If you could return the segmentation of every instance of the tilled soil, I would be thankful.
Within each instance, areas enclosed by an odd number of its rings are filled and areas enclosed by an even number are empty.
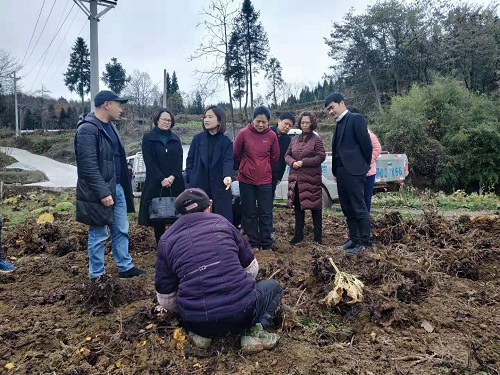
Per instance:
[[[500,216],[444,218],[433,212],[426,212],[420,219],[406,220],[397,212],[391,212],[373,222],[375,251],[349,255],[336,247],[343,242],[346,228],[342,217],[324,213],[324,246],[312,243],[312,222],[307,214],[306,241],[293,247],[288,242],[293,234],[293,211],[281,208],[275,210],[275,252],[257,251],[256,256],[260,265],[259,279],[274,278],[284,287],[282,305],[272,330],[282,335],[280,342],[274,350],[251,355],[241,355],[238,336],[214,341],[208,350],[196,349],[185,334],[177,330],[183,324],[175,315],[156,310],[154,283],[155,245],[152,230],[137,226],[133,215],[130,230],[130,251],[136,265],[147,270],[147,276],[126,281],[118,279],[109,243],[106,248],[107,277],[97,284],[89,282],[86,248],[86,226],[76,223],[72,214],[57,214],[54,223],[37,224],[32,220],[4,231],[4,248],[18,268],[14,273],[0,275],[0,372],[23,374],[366,374],[498,374],[500,370],[500,302],[499,285],[500,249]],[[328,258],[332,259],[340,270],[357,276],[365,285],[363,302],[349,305],[346,298],[333,308],[320,303],[332,288],[335,271]],[[13,364],[12,370],[5,369],[5,364]]]

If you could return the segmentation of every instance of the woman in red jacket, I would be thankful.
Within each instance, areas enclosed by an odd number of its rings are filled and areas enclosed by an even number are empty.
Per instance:
[[[234,142],[234,157],[235,167],[238,171],[238,177],[242,209],[242,227],[248,237],[251,246],[255,249],[272,250],[272,215],[273,203],[272,180],[272,170],[278,162],[280,154],[279,142],[276,134],[269,128],[270,112],[268,108],[262,106],[255,108],[252,122],[245,128],[239,131]]]
[[[317,127],[317,116],[312,112],[304,112],[299,115],[298,124],[303,133],[293,138],[289,147],[285,155],[285,160],[290,169],[289,177],[288,202],[289,206],[293,206],[295,214],[295,227],[294,236],[290,243],[296,244],[302,241],[304,236],[305,214],[305,209],[310,209],[312,213],[314,232],[314,242],[322,244],[322,172],[321,163],[325,160],[326,156],[323,140],[318,135],[313,132]]]

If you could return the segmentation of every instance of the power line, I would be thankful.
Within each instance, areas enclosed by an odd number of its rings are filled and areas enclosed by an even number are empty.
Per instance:
[[[35,78],[32,85],[32,88],[35,82],[36,82],[42,68],[47,56],[48,56],[48,51],[51,45],[61,30],[73,9],[75,4],[73,2],[73,5],[66,16],[63,22],[59,27],[51,42],[44,53],[45,54],[42,62],[40,65],[39,69]],[[59,49],[65,39],[66,38],[64,37],[60,44],[58,50],[57,48],[56,56]],[[68,30],[68,32],[71,27],[71,23],[68,29]],[[77,12],[76,14],[75,12],[75,18],[74,16],[73,21],[76,17]],[[48,68],[49,69],[52,63],[52,61]],[[44,75],[44,78],[47,72],[47,70]],[[61,15],[61,19],[62,21],[62,17]],[[67,34],[67,31],[66,33],[65,37]]]
[[[66,32],[61,43],[60,43],[58,48],[52,60],[49,65],[49,66],[45,72],[45,73],[41,79],[41,82],[44,82],[43,81],[50,69],[59,51],[62,46],[64,41],[65,41],[69,31],[71,30],[71,26],[72,26],[75,20],[77,15],[78,15],[78,11],[77,11],[74,16],[71,22],[69,27]]]
[[[33,70],[42,60],[42,57],[44,62],[48,52],[48,51],[52,44],[62,28],[62,27],[66,21],[70,13],[73,8],[71,8],[64,20],[63,24],[59,27],[51,41],[46,49],[40,57],[40,58],[37,62],[33,67],[24,77],[28,76]],[[40,69],[39,69],[35,79],[35,82],[38,77],[40,71],[43,66],[43,62],[41,66],[40,64]]]
[[[65,60],[63,59],[61,59],[61,61],[57,68],[56,68],[54,72],[48,80],[50,83],[49,87],[51,84],[52,86],[53,81],[54,80],[52,80],[54,76],[58,71],[61,66]],[[79,33],[77,37],[79,37],[81,34],[83,30],[89,21],[90,20],[86,20]],[[66,53],[67,56],[71,51],[73,47],[72,45]]]
[[[35,26],[30,39],[29,43],[22,60],[21,66],[23,65],[24,61],[29,50],[29,48],[33,39],[34,34],[36,30],[40,17],[43,10],[44,6],[46,0],[43,0],[42,6],[39,13]]]
[[[40,39],[43,33],[47,23],[49,19],[53,9],[57,1],[58,0],[54,0],[54,2],[50,10],[49,14],[47,18],[40,34],[29,56],[26,61],[26,63],[28,62],[37,46]],[[30,71],[31,72],[33,69]]]

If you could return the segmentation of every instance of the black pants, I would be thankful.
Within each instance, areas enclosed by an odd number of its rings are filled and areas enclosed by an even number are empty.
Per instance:
[[[256,284],[257,299],[254,307],[246,309],[230,318],[222,319],[217,321],[207,322],[193,322],[185,321],[184,325],[186,329],[204,337],[223,337],[229,334],[238,334],[260,322],[264,328],[268,328],[271,324],[281,300],[282,288],[275,280],[263,280]]]
[[[366,180],[366,175],[355,176],[349,173],[342,165],[337,168],[337,185],[340,203],[343,213],[346,218],[350,238],[354,243],[368,246],[372,245],[370,237],[370,216],[367,210],[364,195]]]
[[[2,245],[2,234],[3,220],[0,216],[0,260],[4,260],[5,258],[5,254]]]
[[[161,237],[165,232],[165,228],[166,224],[164,223],[155,223],[154,226],[154,232],[156,243],[158,244]]]
[[[305,210],[301,209],[298,184],[295,185],[294,200],[294,209],[295,223],[294,238],[298,240],[302,240],[304,236],[305,218]],[[315,210],[311,210],[313,222],[314,232],[314,241],[318,242],[322,242],[322,209]]]
[[[239,184],[242,209],[242,227],[247,235],[252,248],[261,247],[264,249],[270,249],[272,246],[271,232],[272,234],[272,215],[273,205],[272,184],[258,185],[247,184],[240,182]]]

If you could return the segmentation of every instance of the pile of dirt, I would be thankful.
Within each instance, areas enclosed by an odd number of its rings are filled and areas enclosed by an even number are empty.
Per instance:
[[[136,265],[147,270],[145,277],[128,280],[118,279],[109,243],[106,247],[106,277],[99,283],[91,283],[88,278],[86,246],[86,227],[67,219],[57,218],[53,224],[36,224],[28,222],[4,232],[4,247],[19,269],[14,273],[0,276],[0,356],[2,365],[12,363],[14,367],[5,373],[112,374],[461,374],[497,374],[500,370],[500,303],[498,270],[500,266],[500,216],[445,218],[432,211],[410,221],[397,212],[391,212],[373,221],[373,232],[376,243],[375,251],[349,255],[338,247],[344,240],[346,228],[342,217],[324,213],[324,246],[312,243],[312,222],[308,215],[306,222],[306,241],[296,246],[289,245],[293,232],[293,216],[288,209],[275,209],[275,252],[257,251],[256,256],[260,265],[258,279],[276,279],[284,288],[282,305],[274,322],[274,330],[281,335],[281,341],[273,351],[242,357],[237,336],[215,340],[208,350],[197,350],[179,329],[182,325],[177,316],[156,308],[154,285],[155,244],[152,230],[137,226],[133,215],[130,230],[130,250]],[[332,288],[335,271],[328,258],[333,259],[339,270],[357,276],[365,285],[363,303],[349,304],[346,296],[333,308],[319,302]]]

